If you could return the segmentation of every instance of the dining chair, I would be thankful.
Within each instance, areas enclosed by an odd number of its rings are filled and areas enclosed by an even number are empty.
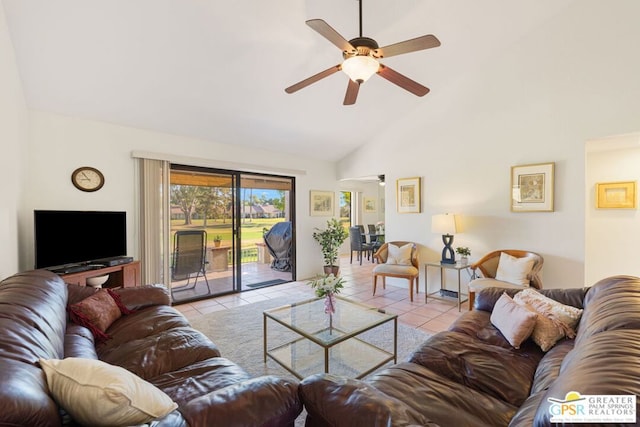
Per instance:
[[[363,253],[367,255],[367,259],[369,259],[373,248],[369,243],[363,242],[364,235],[361,231],[361,226],[355,226],[349,228],[351,250],[350,251],[350,263],[354,262],[353,261],[353,251],[357,252],[357,260],[359,260],[362,266]]]
[[[368,226],[369,242],[373,247],[374,252],[378,250],[382,244],[382,239],[379,238],[377,230],[375,225],[371,224],[367,224],[367,228]]]

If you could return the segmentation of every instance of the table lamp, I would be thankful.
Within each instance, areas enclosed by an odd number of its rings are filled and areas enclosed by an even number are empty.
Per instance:
[[[441,264],[455,264],[455,255],[451,244],[453,243],[454,235],[457,231],[455,219],[455,215],[451,214],[438,214],[432,216],[432,232],[442,234],[442,239],[445,246],[442,251],[442,255]]]

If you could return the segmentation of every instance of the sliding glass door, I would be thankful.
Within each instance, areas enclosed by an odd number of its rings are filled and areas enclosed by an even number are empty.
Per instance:
[[[241,289],[250,289],[288,282],[294,280],[294,225],[292,208],[293,194],[293,178],[265,175],[243,173],[240,178],[241,222],[240,228],[241,266]]]
[[[237,178],[236,174],[177,165],[172,165],[170,176],[170,267],[171,277],[170,283],[173,300],[178,303],[232,292],[236,289],[235,266],[235,255],[237,220],[235,213]]]
[[[171,292],[174,302],[178,303],[287,282],[295,278],[294,254],[295,250],[292,206],[294,178],[176,165],[172,165],[170,176],[171,199],[170,216],[170,249]]]

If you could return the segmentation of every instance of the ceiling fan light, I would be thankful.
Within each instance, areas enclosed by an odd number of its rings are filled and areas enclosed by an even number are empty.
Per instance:
[[[360,84],[366,81],[374,74],[378,71],[380,64],[373,58],[369,56],[365,56],[357,55],[359,56],[348,57],[342,64],[342,71],[349,76],[350,79]]]

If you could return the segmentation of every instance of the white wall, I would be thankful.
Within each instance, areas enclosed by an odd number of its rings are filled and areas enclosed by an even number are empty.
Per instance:
[[[319,245],[311,238],[313,228],[325,226],[327,217],[309,217],[309,189],[337,190],[335,164],[316,160],[284,155],[263,150],[250,149],[120,126],[37,111],[29,111],[30,137],[24,208],[20,211],[21,269],[33,268],[33,232],[32,217],[34,209],[125,210],[128,214],[128,235],[129,255],[138,257],[136,244],[137,226],[135,219],[137,188],[135,160],[132,156],[132,151],[142,151],[164,153],[180,157],[191,157],[205,159],[210,163],[221,162],[236,162],[256,165],[256,170],[289,168],[307,172],[296,177],[297,241],[297,279],[309,278],[322,271],[322,259]],[[84,165],[96,167],[105,175],[106,184],[100,191],[93,193],[80,192],[71,184],[70,175],[75,168]]]
[[[573,3],[553,20],[514,44],[499,57],[489,59],[483,67],[469,70],[467,78],[447,87],[435,87],[416,111],[343,160],[339,165],[338,176],[342,178],[372,175],[381,170],[386,171],[386,222],[387,240],[412,240],[422,244],[421,261],[439,260],[442,239],[429,231],[431,214],[448,212],[461,214],[465,232],[455,236],[454,246],[470,246],[473,261],[489,251],[500,248],[519,248],[540,252],[545,259],[543,278],[545,288],[585,286],[584,144],[589,139],[637,131],[640,126],[640,58],[638,54],[640,3],[634,0],[620,0],[613,3],[586,0]],[[555,213],[510,213],[510,166],[555,161]],[[398,178],[423,176],[423,213],[398,215],[395,208],[395,183]],[[447,109],[433,110],[428,97],[446,98]],[[391,148],[388,141],[396,141]]]
[[[640,181],[640,135],[635,135],[633,148],[605,149],[611,145],[616,145],[617,141],[629,139],[628,137],[612,138],[602,141],[597,152],[587,149],[586,167],[587,171],[586,186],[587,196],[585,210],[585,231],[586,239],[585,262],[585,274],[588,284],[609,276],[619,274],[626,274],[640,276],[640,248],[637,243],[640,232],[640,215],[637,209],[596,209],[596,183],[626,181]]]
[[[0,2],[0,190],[2,197],[0,204],[0,279],[15,273],[19,269],[18,246],[18,213],[21,200],[23,167],[25,152],[27,144],[27,111],[21,83],[18,73],[13,48],[6,23],[3,4]]]

